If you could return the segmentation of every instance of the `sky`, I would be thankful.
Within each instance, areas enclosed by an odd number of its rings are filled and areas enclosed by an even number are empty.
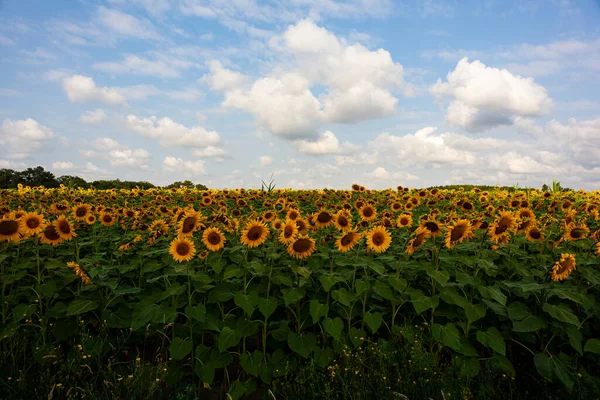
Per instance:
[[[0,0],[0,168],[22,169],[40,165],[57,175],[78,175],[89,181],[100,179],[145,180],[160,185],[187,179],[215,188],[256,188],[273,179],[278,188],[348,188],[355,182],[372,189],[459,184],[514,185],[539,188],[558,179],[564,188],[600,190],[600,0],[430,0],[408,1],[376,0]]]

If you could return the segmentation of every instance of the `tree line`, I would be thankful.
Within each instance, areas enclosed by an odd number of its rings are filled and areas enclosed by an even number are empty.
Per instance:
[[[79,176],[65,175],[57,177],[49,171],[40,166],[25,169],[22,171],[17,171],[5,168],[0,170],[0,189],[4,189],[17,188],[19,184],[32,187],[37,186],[42,186],[46,188],[57,188],[62,184],[67,187],[74,188],[91,188],[103,190],[110,189],[132,189],[136,188],[143,189],[158,187],[151,183],[146,181],[123,181],[119,179],[109,180],[97,180],[89,182]],[[176,181],[164,187],[169,188],[180,188],[185,187],[205,190],[208,188],[201,184],[195,184],[189,180],[183,181]]]

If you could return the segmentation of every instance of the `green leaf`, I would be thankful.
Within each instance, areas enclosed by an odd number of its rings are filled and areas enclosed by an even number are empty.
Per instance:
[[[482,318],[486,315],[486,308],[484,305],[480,304],[470,304],[465,307],[465,309],[466,315],[470,322],[473,322],[478,320]]]
[[[237,331],[225,326],[221,330],[218,341],[218,347],[220,352],[223,352],[229,348],[237,345],[240,340],[240,336]]]
[[[186,289],[186,287],[178,283],[174,283],[166,289],[158,299],[157,301],[160,301],[170,297],[175,297],[181,295]]]
[[[288,344],[291,350],[292,350],[304,358],[306,358],[309,356],[316,346],[316,337],[312,334],[299,335],[294,332],[290,332],[288,335]]]
[[[573,314],[569,306],[563,304],[557,305],[553,305],[548,303],[544,303],[543,310],[549,314],[554,318],[560,321],[571,324],[577,326],[581,326],[578,317]]]
[[[562,384],[566,387],[570,393],[572,389],[574,384],[574,375],[569,365],[557,357],[552,358],[553,366],[553,370],[554,374]]]
[[[468,378],[472,378],[476,376],[479,372],[481,368],[480,362],[477,357],[467,357],[459,356],[454,359],[455,364],[458,369],[458,375],[462,377]]]
[[[193,341],[189,338],[182,339],[176,336],[172,341],[169,347],[170,356],[175,360],[181,360],[191,352],[193,347]]]
[[[386,283],[382,281],[376,281],[373,287],[373,292],[382,298],[387,300],[391,300],[393,299],[393,295],[391,287]]]
[[[521,321],[530,316],[531,316],[524,303],[518,302],[514,302],[509,305],[507,309],[509,317],[512,321]]]
[[[382,323],[383,319],[381,313],[377,312],[373,313],[369,312],[365,312],[363,317],[364,323],[368,326],[372,333],[374,333],[378,330]]]
[[[321,284],[326,292],[329,292],[331,289],[337,282],[338,281],[336,277],[328,275],[322,275],[318,278],[321,283]]]
[[[456,326],[452,323],[447,323],[445,326],[435,323],[432,326],[432,334],[435,339],[445,345],[453,349],[458,351],[461,347],[460,340],[460,335]]]
[[[459,294],[455,288],[450,287],[446,287],[440,290],[440,296],[444,302],[449,303],[447,304],[457,305],[463,308],[467,307],[470,303],[466,298]]]
[[[200,361],[196,363],[195,370],[196,373],[202,382],[209,384],[212,384],[215,376],[215,367],[211,363]]]
[[[385,269],[383,265],[381,263],[375,262],[370,262],[368,265],[370,269],[371,269],[377,274],[381,276],[382,275],[385,273]]]
[[[499,331],[495,327],[491,327],[485,332],[480,330],[476,332],[476,337],[479,342],[484,345],[491,348],[498,353],[504,356],[506,355],[506,345],[503,337]]]
[[[244,269],[240,268],[235,265],[229,265],[225,270],[223,274],[223,278],[224,280],[228,280],[235,277],[242,277],[244,274]]]
[[[294,287],[292,288],[286,289],[282,289],[283,297],[285,304],[286,307],[302,299],[305,295],[305,287],[300,288]]]
[[[487,286],[478,286],[478,290],[482,296],[486,298],[490,298],[496,301],[504,306],[506,305],[507,297],[502,293],[501,289],[497,286],[485,287]]]
[[[314,325],[315,324],[320,321],[321,318],[327,316],[329,308],[327,304],[322,304],[317,300],[314,299],[310,301],[310,304],[309,308],[313,321]]]
[[[586,309],[591,308],[595,303],[595,297],[581,292],[574,288],[573,289],[569,288],[562,287],[560,288],[551,289],[550,294],[552,295],[556,295],[562,299],[566,299],[582,305]]]
[[[348,336],[350,340],[355,347],[360,345],[363,343],[365,336],[366,338],[366,333],[364,330],[360,329],[360,330],[353,327],[351,327],[348,333]]]
[[[534,364],[539,374],[548,381],[552,381],[553,373],[553,369],[550,357],[543,353],[538,353],[534,355]]]
[[[439,304],[439,297],[437,296],[430,297],[426,296],[419,290],[416,290],[411,293],[411,300],[414,308],[418,315],[430,308],[436,308]]]
[[[20,304],[13,308],[12,318],[14,322],[18,322],[24,319],[31,319],[32,315],[37,309],[37,304]]]
[[[227,397],[233,400],[239,400],[245,395],[248,390],[248,388],[246,384],[238,380],[235,380],[231,385],[227,394],[230,395]],[[250,383],[249,381],[246,383]]]
[[[188,318],[192,318],[200,322],[205,322],[206,308],[204,304],[199,304],[195,306],[186,306],[184,311],[186,315]]]
[[[450,277],[449,273],[445,271],[441,270],[436,270],[432,267],[428,267],[426,270],[427,275],[429,276],[441,285],[444,286],[448,281]]]
[[[356,295],[348,290],[344,288],[343,288],[332,291],[332,295],[333,299],[348,307],[352,305],[357,299]]]
[[[246,353],[241,356],[241,365],[244,370],[252,376],[259,377],[260,365],[262,361],[263,357],[262,351],[256,350],[251,354]]]
[[[584,351],[586,352],[590,352],[598,354],[600,354],[600,340],[598,339],[592,338],[594,339],[589,339],[586,343],[584,347]]]
[[[98,307],[98,303],[90,300],[84,299],[73,300],[68,306],[66,316],[79,314],[87,312],[95,309]]]
[[[355,282],[355,291],[358,296],[370,289],[370,285],[369,282],[361,279],[357,279]]]
[[[546,326],[546,322],[543,318],[536,316],[531,315],[520,321],[513,321],[513,332],[529,332],[536,331]]]
[[[243,291],[239,291],[234,294],[234,302],[237,306],[241,308],[247,316],[251,316],[254,311],[256,306],[258,302],[258,298],[259,298],[258,294],[255,290],[249,294],[244,295]]]
[[[131,329],[135,330],[144,326],[152,320],[159,309],[159,305],[154,304],[144,306],[144,305],[137,306],[141,308],[133,310],[131,324]]]
[[[273,298],[265,299],[267,298],[259,298],[257,302],[259,310],[267,320],[273,313],[277,308],[278,305],[276,300]]]
[[[583,339],[582,334],[578,327],[572,326],[574,325],[568,325],[565,330],[569,338],[569,341],[571,345],[579,354],[583,355],[582,343]]]
[[[406,279],[402,278],[398,278],[391,276],[389,277],[388,278],[388,282],[396,291],[400,292],[400,293],[404,291],[408,285]]]
[[[323,326],[326,332],[335,339],[339,341],[341,338],[342,333],[344,324],[340,317],[336,317],[335,319],[327,318],[324,319]]]
[[[516,372],[512,362],[505,357],[495,352],[492,356],[492,366],[497,369],[503,371],[508,372],[511,376],[515,376]]]

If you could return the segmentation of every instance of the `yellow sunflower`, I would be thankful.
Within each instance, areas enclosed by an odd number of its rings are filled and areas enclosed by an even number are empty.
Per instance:
[[[526,231],[526,236],[529,241],[540,241],[544,239],[544,235],[542,231],[540,231],[538,227],[535,225],[530,225]]]
[[[213,251],[217,251],[221,250],[224,246],[226,239],[222,232],[217,228],[212,227],[205,230],[202,235],[202,242],[209,250]]]
[[[298,237],[292,242],[288,245],[287,250],[288,254],[298,259],[306,258],[311,255],[315,250],[315,241],[307,235],[303,235]]]
[[[341,210],[334,216],[333,221],[337,229],[341,231],[346,231],[351,229],[352,227],[352,219],[350,214],[344,210]]]
[[[20,221],[12,216],[4,216],[0,221],[0,241],[16,242],[20,240]]]
[[[104,211],[103,210],[100,214],[100,218],[99,218],[102,225],[106,226],[110,226],[113,225],[116,221],[116,220],[111,214]]]
[[[586,238],[587,234],[589,234],[589,228],[584,224],[576,225],[573,223],[567,226],[563,237],[565,241],[573,241]]]
[[[443,226],[441,223],[432,219],[426,219],[422,221],[420,226],[424,227],[430,231],[432,237],[434,237],[439,236],[443,234],[442,230]]]
[[[32,236],[37,234],[43,231],[46,223],[42,215],[34,212],[30,212],[25,214],[20,220],[20,231],[24,234],[28,236]]]
[[[371,205],[368,204],[363,206],[358,210],[360,218],[365,221],[370,221],[375,219],[377,215],[375,208]]]
[[[91,212],[91,206],[88,204],[80,204],[76,206],[72,209],[72,211],[73,217],[77,220],[82,221],[86,221],[88,216]]]
[[[373,229],[365,235],[368,249],[377,253],[381,253],[386,251],[389,247],[392,240],[391,235],[388,230],[384,227],[380,226]]]
[[[74,229],[72,225],[65,215],[63,214],[52,223],[61,239],[66,240],[70,240],[74,237],[77,236]]]
[[[576,263],[575,254],[563,253],[561,257],[560,261],[556,262],[552,269],[550,273],[552,280],[556,282],[566,279],[576,267]]]
[[[179,223],[179,232],[178,232],[180,236],[190,236],[203,225],[200,221],[201,221],[202,217],[200,213],[193,210],[187,210]]]
[[[40,236],[40,240],[42,243],[49,244],[53,246],[60,244],[63,240],[57,231],[54,225],[48,222],[45,227]]]
[[[405,252],[410,255],[414,253],[417,249],[423,245],[427,239],[431,237],[431,233],[427,228],[423,227],[418,227],[415,231],[415,237],[409,241],[408,246]]]
[[[336,240],[336,246],[339,252],[346,252],[350,250],[360,241],[361,235],[354,230],[350,230],[352,231],[348,231]]]
[[[453,225],[449,226],[445,238],[445,243],[447,248],[452,248],[456,244],[468,239],[472,237],[473,235],[472,227],[470,221],[464,219],[456,221]]]
[[[169,248],[169,252],[172,256],[175,261],[179,262],[188,261],[192,259],[196,251],[194,244],[189,237],[178,237],[172,241]]]
[[[281,232],[279,236],[279,242],[287,245],[294,241],[295,238],[298,233],[298,229],[296,221],[291,220],[287,220],[283,226]]]
[[[203,260],[207,258],[209,253],[207,250],[204,250],[199,253],[198,257]]]
[[[315,214],[314,215],[314,220],[315,226],[320,228],[329,226],[333,221],[334,217],[328,212],[324,210],[321,210]]]
[[[258,246],[265,242],[269,234],[269,230],[268,227],[258,220],[254,220],[247,224],[242,232],[241,239],[241,243],[251,248],[257,247]]]
[[[405,213],[400,215],[399,215],[396,222],[396,226],[399,228],[409,227],[411,226],[413,222],[412,215],[410,214]]]
[[[309,225],[307,221],[301,218],[299,218],[295,220],[298,230],[298,231],[300,234],[304,234],[308,232],[309,230]]]

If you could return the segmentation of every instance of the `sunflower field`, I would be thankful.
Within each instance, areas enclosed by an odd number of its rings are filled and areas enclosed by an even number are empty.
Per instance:
[[[208,190],[186,189],[108,190],[26,187],[0,191],[0,264],[1,298],[0,345],[0,391],[7,399],[36,384],[37,370],[54,369],[53,381],[38,390],[49,398],[76,398],[79,381],[110,386],[127,398],[141,398],[145,389],[173,386],[185,382],[219,398],[255,398],[257,391],[276,398],[275,384],[309,362],[335,376],[341,362],[335,358],[382,340],[392,341],[408,327],[416,327],[428,337],[427,348],[437,364],[450,366],[460,380],[475,381],[485,372],[523,382],[541,382],[567,394],[600,377],[600,192],[549,192],[534,190],[458,190],[401,188],[373,191],[354,184],[351,190]],[[66,365],[76,363],[76,373]]]

